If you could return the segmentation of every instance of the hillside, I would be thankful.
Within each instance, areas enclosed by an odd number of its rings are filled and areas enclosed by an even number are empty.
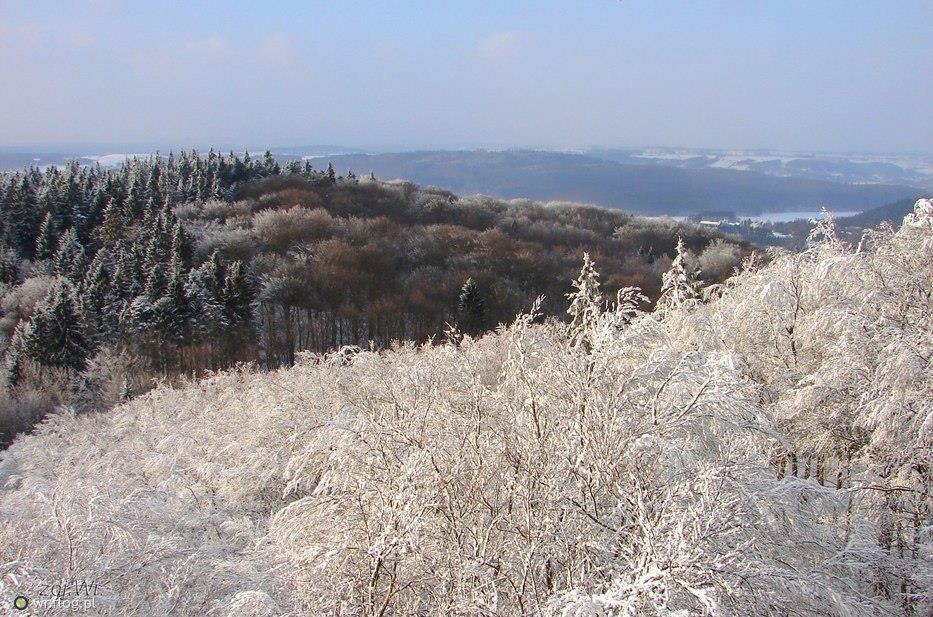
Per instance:
[[[644,615],[927,615],[933,607],[933,544],[930,536],[933,451],[933,270],[933,203],[926,201],[899,232],[876,232],[858,254],[840,243],[825,226],[821,241],[803,254],[785,255],[759,270],[750,266],[704,305],[689,292],[687,279],[672,275],[661,313],[640,314],[625,299],[614,310],[601,310],[594,274],[585,270],[577,285],[575,327],[524,315],[502,330],[455,345],[399,345],[388,351],[304,355],[294,367],[266,373],[244,368],[175,387],[165,385],[108,413],[51,417],[36,436],[21,437],[0,458],[0,593],[6,606],[19,594],[38,600],[43,584],[62,578],[100,583],[94,614],[355,615],[467,614]]]
[[[897,226],[904,217],[913,210],[915,199],[909,198],[867,210],[856,215],[838,218],[838,224],[842,227],[868,229],[874,228],[884,222]]]
[[[133,159],[112,170],[77,165],[0,175],[0,341],[5,357],[5,387],[0,389],[0,446],[58,404],[98,410],[149,388],[154,380],[201,373],[247,362],[268,368],[291,364],[301,351],[326,352],[347,345],[381,349],[395,341],[440,339],[451,327],[475,335],[510,321],[543,294],[542,313],[563,318],[564,297],[585,251],[601,261],[608,292],[636,284],[653,302],[681,237],[692,268],[701,267],[704,285],[721,282],[751,249],[744,244],[689,223],[641,218],[595,206],[458,196],[448,191],[315,170],[294,161],[281,168],[270,152],[260,158],[184,152],[177,156]]]
[[[650,164],[626,164],[580,155],[551,152],[514,150],[510,151],[437,151],[367,155],[334,156],[315,160],[317,167],[326,166],[329,160],[339,169],[366,173],[373,169],[380,178],[401,178],[425,185],[443,186],[461,194],[481,193],[503,198],[523,197],[546,200],[565,200],[592,203],[640,214],[688,215],[706,210],[730,210],[740,214],[753,215],[771,211],[819,210],[822,205],[835,210],[856,211],[878,206],[921,193],[918,189],[902,186],[839,183],[803,178],[780,178],[754,172],[723,169],[686,169]]]

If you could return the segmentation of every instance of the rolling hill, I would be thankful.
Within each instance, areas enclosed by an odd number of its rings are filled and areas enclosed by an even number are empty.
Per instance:
[[[843,210],[863,210],[920,194],[921,190],[907,186],[870,184],[855,185],[801,178],[780,178],[752,172],[723,169],[687,169],[653,165],[624,164],[577,154],[523,150],[495,151],[429,151],[406,153],[347,155],[312,159],[316,166],[323,167],[330,161],[341,171],[351,169],[358,173],[372,171],[382,179],[402,178],[424,185],[441,186],[462,194],[481,193],[502,198],[528,197],[533,199],[581,201],[648,215],[686,215],[710,209],[731,210],[741,214],[753,215],[771,211],[817,210],[822,206]]]

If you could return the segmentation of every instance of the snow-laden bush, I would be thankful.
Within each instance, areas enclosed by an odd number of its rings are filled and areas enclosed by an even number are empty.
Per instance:
[[[573,345],[561,323],[535,324],[531,313],[493,335],[453,344],[306,357],[290,369],[272,372],[232,371],[178,387],[164,386],[101,415],[58,415],[8,449],[0,463],[0,574],[5,605],[21,594],[37,599],[43,584],[60,579],[99,582],[96,614],[318,615],[504,614],[617,615],[929,615],[933,585],[930,496],[933,443],[933,322],[933,239],[920,207],[902,231],[878,231],[855,251],[834,239],[831,231],[809,250],[739,274],[710,302],[632,318],[631,301],[587,324],[589,346]]]

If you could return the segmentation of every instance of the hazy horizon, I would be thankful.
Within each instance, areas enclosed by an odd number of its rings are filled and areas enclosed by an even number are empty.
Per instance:
[[[125,0],[70,0],[64,3],[40,1],[0,6],[0,144],[11,147],[160,145],[175,147],[212,144],[279,147],[325,144],[376,151],[433,149],[514,148],[657,147],[845,153],[928,153],[933,132],[933,78],[929,58],[933,56],[933,4],[918,1],[881,4],[720,2],[712,5],[602,1],[582,6],[559,2],[475,3],[463,7],[408,1],[386,6],[367,0],[322,7],[292,0],[268,7],[239,1],[169,7]]]

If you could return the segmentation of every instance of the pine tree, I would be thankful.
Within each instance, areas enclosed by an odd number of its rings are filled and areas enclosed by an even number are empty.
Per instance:
[[[22,320],[15,329],[10,343],[7,350],[5,361],[5,382],[8,389],[15,387],[20,380],[21,374],[23,355],[23,339],[28,327],[28,322]]]
[[[227,319],[223,295],[225,272],[216,252],[207,262],[189,272],[188,279],[185,286],[185,293],[191,304],[192,312],[197,317],[194,325],[202,336],[212,336],[225,328],[229,323]]]
[[[267,149],[263,157],[263,166],[264,174],[270,176],[275,175],[279,175],[281,170],[279,165],[272,153]]]
[[[599,275],[588,253],[584,253],[584,263],[579,276],[572,284],[576,291],[566,295],[571,302],[567,312],[571,317],[571,321],[568,332],[572,345],[581,347],[587,351],[592,349],[593,337],[597,320],[602,311],[603,299],[600,289]]]
[[[10,200],[9,209],[4,212],[6,243],[20,255],[29,258],[33,258],[39,230],[39,217],[38,204],[34,188],[31,184],[27,174],[23,174],[15,191]]]
[[[697,284],[696,273],[688,268],[685,259],[686,250],[683,243],[682,238],[678,237],[678,242],[676,248],[676,254],[669,269],[662,277],[661,294],[656,306],[656,311],[662,315],[676,308],[694,305],[699,299],[699,289]]]
[[[114,247],[123,238],[124,232],[124,221],[120,210],[112,199],[107,201],[102,214],[103,219],[101,225],[97,231],[99,245],[105,247]]]
[[[24,354],[42,366],[65,368],[78,371],[83,369],[92,351],[92,345],[87,335],[85,325],[78,310],[73,286],[67,280],[60,280],[39,306],[24,331],[22,337],[22,347]]]
[[[327,181],[331,184],[335,184],[337,179],[335,169],[332,163],[329,162],[326,172],[326,177]]]
[[[53,215],[50,210],[45,216],[40,227],[35,253],[36,258],[42,260],[51,258],[55,253],[57,244],[56,237],[56,230],[53,221]]]
[[[485,301],[480,294],[478,287],[472,278],[468,278],[461,289],[461,292],[458,299],[458,311],[460,318],[460,330],[465,333],[474,336],[480,333],[485,329],[486,323]]]
[[[241,261],[235,261],[228,266],[222,296],[227,322],[232,326],[248,327],[251,323],[253,310],[252,306],[255,298],[255,288]]]
[[[110,256],[107,249],[101,249],[95,256],[80,286],[79,306],[83,315],[85,322],[95,333],[100,334],[107,330],[103,320],[103,313],[106,301],[109,283]]]
[[[186,271],[189,267],[191,262],[192,252],[191,242],[190,238],[179,222],[173,226],[170,249],[170,268],[177,272]]]
[[[10,248],[0,252],[0,284],[10,285],[15,284],[18,280],[18,261],[14,252]]]
[[[185,287],[184,275],[181,271],[177,270],[170,273],[165,294],[159,301],[159,311],[164,320],[164,328],[168,338],[177,344],[184,342],[187,338],[190,322],[193,317],[192,308]]]
[[[65,277],[75,283],[83,279],[86,262],[84,249],[79,241],[74,229],[68,229],[61,237],[56,251],[52,259],[54,271],[56,275]]]

